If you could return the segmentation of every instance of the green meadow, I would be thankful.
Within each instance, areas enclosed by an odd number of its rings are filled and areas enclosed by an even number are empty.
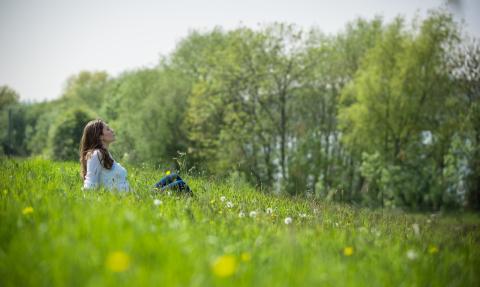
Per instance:
[[[165,170],[127,166],[132,191],[128,193],[109,192],[104,190],[82,191],[78,164],[71,162],[62,163],[39,159],[3,159],[0,164],[0,286],[293,286],[480,286],[480,219],[478,214],[462,213],[433,213],[412,214],[396,210],[368,209],[305,198],[284,197],[255,191],[240,179],[233,177],[223,180],[182,174],[195,193],[194,198],[152,191],[151,186],[164,174]]]

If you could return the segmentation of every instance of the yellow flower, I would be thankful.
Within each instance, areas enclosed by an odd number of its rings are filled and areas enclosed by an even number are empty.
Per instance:
[[[29,207],[25,207],[22,211],[23,214],[26,215],[30,214],[34,212],[34,210],[30,205]]]
[[[243,252],[241,255],[241,260],[245,262],[247,262],[251,260],[251,254],[247,252]]]
[[[170,173],[170,170],[167,170],[166,173],[166,175],[170,175],[171,171]]]
[[[107,258],[105,264],[108,269],[114,272],[123,272],[127,270],[129,268],[130,264],[130,258],[127,254],[122,251],[116,251],[111,253],[110,253]]]
[[[349,247],[345,247],[343,251],[343,254],[346,256],[351,256],[353,253],[354,252],[353,247],[347,246]]]
[[[234,274],[237,268],[237,262],[235,257],[231,255],[224,255],[219,257],[214,261],[214,262],[212,266],[212,270],[215,275],[219,277],[228,277]]]
[[[438,253],[438,251],[439,251],[437,246],[433,245],[430,245],[428,251],[431,255],[432,254]]]

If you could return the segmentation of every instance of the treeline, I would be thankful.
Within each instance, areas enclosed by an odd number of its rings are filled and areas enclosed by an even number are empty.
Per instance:
[[[219,28],[206,32],[192,32],[177,45],[176,49],[155,67],[128,71],[116,77],[100,72],[82,72],[68,79],[63,95],[59,100],[32,104],[18,103],[18,95],[7,86],[1,89],[2,149],[5,154],[26,156],[43,155],[59,160],[77,160],[79,138],[85,122],[96,117],[106,120],[116,131],[118,141],[112,147],[116,160],[136,164],[164,164],[179,156],[187,159],[188,168],[221,176],[236,174],[261,190],[308,196],[367,205],[436,210],[440,208],[465,207],[480,209],[480,50],[478,42],[461,36],[462,31],[449,14],[433,10],[425,20],[407,23],[400,17],[387,24],[380,17],[370,21],[359,19],[348,24],[343,31],[335,35],[326,35],[317,29],[303,30],[295,26],[277,23],[255,30],[242,27],[228,32]]]

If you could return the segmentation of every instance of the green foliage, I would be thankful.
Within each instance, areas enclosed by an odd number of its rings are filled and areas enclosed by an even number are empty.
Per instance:
[[[113,78],[102,72],[82,72],[69,78],[61,100],[27,106],[16,119],[14,154],[53,155],[51,136],[63,120],[57,111],[74,107],[86,109],[108,122],[116,131],[118,140],[111,149],[115,159],[137,165],[168,166],[172,169],[194,170],[225,178],[234,172],[261,191],[392,208],[437,209],[452,207],[480,208],[480,142],[479,67],[480,51],[478,43],[461,38],[462,31],[449,14],[439,10],[431,12],[424,20],[414,19],[410,25],[401,16],[386,24],[380,17],[370,20],[359,19],[347,24],[344,30],[335,35],[326,35],[317,29],[304,30],[294,25],[278,23],[263,26],[255,30],[243,26],[229,31],[218,28],[205,32],[193,31],[181,41],[170,55],[162,57],[156,67],[127,71]],[[2,114],[2,129],[5,125],[5,108]],[[459,152],[461,146],[468,147],[468,151]]]
[[[83,71],[68,78],[67,81],[65,90],[63,94],[63,99],[76,106],[81,105],[94,110],[98,110],[102,105],[104,101],[104,91],[107,86],[109,78],[108,74],[105,72],[95,72]]]
[[[0,86],[0,111],[4,110],[4,109],[10,105],[18,103],[19,99],[19,96],[17,92],[11,88],[7,86]]]
[[[315,286],[319,285],[336,286],[476,286],[480,280],[480,275],[477,271],[480,262],[478,214],[407,214],[390,211],[382,212],[324,203],[312,199],[283,197],[259,193],[244,184],[240,174],[234,174],[226,181],[187,177],[187,181],[196,194],[193,198],[176,197],[163,193],[152,193],[151,186],[160,176],[161,170],[128,167],[132,192],[82,191],[78,163],[57,163],[40,159],[14,160],[0,160],[0,286],[130,286],[134,285],[189,286]],[[285,224],[287,217],[292,219],[291,224]]]
[[[79,145],[83,132],[85,126],[93,117],[90,112],[82,109],[73,109],[65,112],[56,119],[56,121],[49,130],[49,145],[48,145],[50,156],[53,160],[72,161],[78,161],[79,157]]]

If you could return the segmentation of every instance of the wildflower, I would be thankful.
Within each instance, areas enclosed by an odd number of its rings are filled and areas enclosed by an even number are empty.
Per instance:
[[[226,199],[226,197],[225,196],[221,196],[220,199],[223,203]]]
[[[245,217],[245,213],[242,211],[241,211],[238,216],[240,217],[238,218],[242,218]]]
[[[432,254],[438,253],[438,247],[434,245],[430,245],[428,249],[428,251],[431,255]]]
[[[170,169],[169,171],[168,169],[165,173],[166,175],[170,175],[171,173]]]
[[[266,211],[267,214],[272,214],[273,213],[273,209],[271,208],[267,208]]]
[[[161,205],[163,202],[161,200],[157,199],[156,198],[153,202],[154,205],[157,206]]]
[[[419,225],[416,223],[415,222],[412,226],[413,230],[415,235],[418,236],[420,233]]]
[[[226,204],[227,209],[228,208],[231,208],[235,205],[231,202],[229,200]]]
[[[29,206],[30,207],[25,207],[22,211],[23,214],[26,215],[33,213],[34,211],[33,207]]]
[[[292,223],[292,218],[290,217],[286,217],[284,221],[285,225],[286,223],[287,225]]]
[[[348,246],[343,249],[343,253],[345,256],[349,256],[353,255],[354,250],[353,247],[349,246]]]
[[[215,275],[219,277],[228,277],[234,274],[237,268],[237,262],[235,257],[231,255],[224,255],[217,258],[212,265],[212,270]]]
[[[114,272],[123,272],[127,270],[129,268],[130,264],[130,258],[127,254],[122,251],[116,251],[111,253],[110,253],[107,258],[105,264],[108,269]]]
[[[251,254],[247,252],[243,252],[241,255],[241,260],[245,262],[247,262],[251,260]]]
[[[408,250],[406,254],[407,258],[411,260],[413,260],[417,259],[418,255],[414,250]]]
[[[257,214],[256,211],[251,211],[249,215],[250,217],[255,218]]]

